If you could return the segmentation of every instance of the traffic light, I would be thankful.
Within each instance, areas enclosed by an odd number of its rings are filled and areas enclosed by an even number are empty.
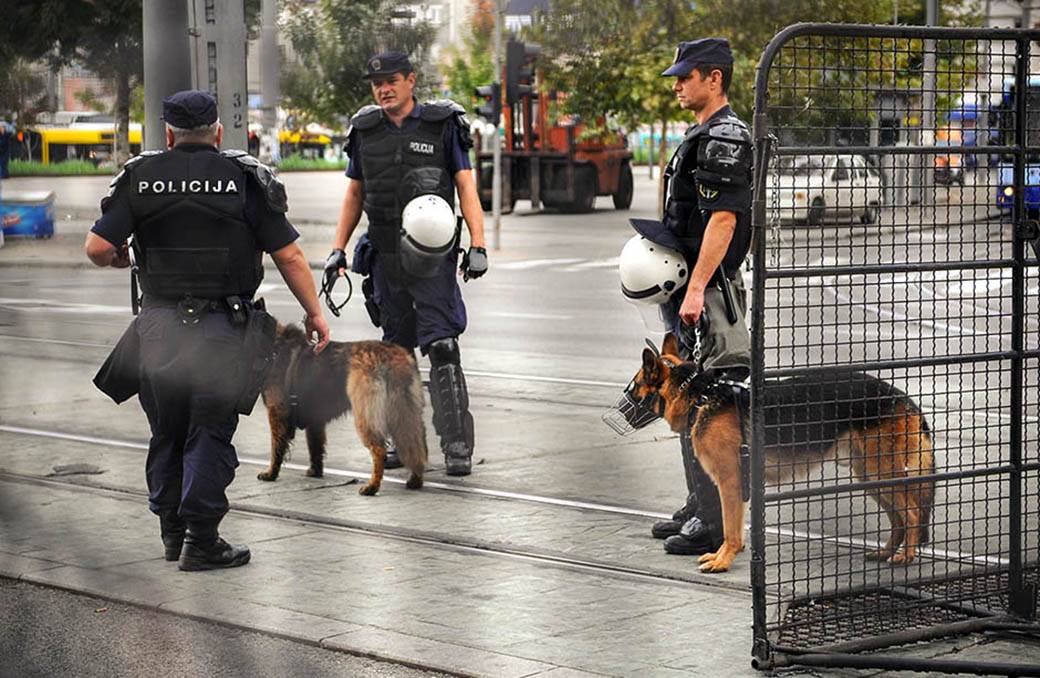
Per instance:
[[[523,96],[529,94],[533,91],[534,61],[540,52],[540,47],[536,44],[511,40],[507,43],[506,58],[506,101],[510,104],[516,103]]]
[[[476,114],[491,123],[498,126],[502,111],[501,86],[498,82],[487,85],[476,87],[475,92],[476,96],[484,98],[485,104],[476,107]]]

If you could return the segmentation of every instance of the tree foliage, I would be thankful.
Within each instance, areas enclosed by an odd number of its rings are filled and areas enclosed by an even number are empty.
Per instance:
[[[289,39],[297,58],[283,63],[281,80],[283,100],[287,108],[297,111],[307,118],[336,127],[363,105],[372,103],[370,85],[362,78],[368,58],[379,52],[393,50],[409,54],[422,86],[422,75],[435,30],[428,23],[394,19],[391,15],[400,4],[394,0],[320,0],[313,2],[286,0],[283,5],[279,23]]]
[[[31,61],[46,59],[54,68],[74,62],[80,63],[110,83],[116,95],[117,142],[115,155],[118,164],[129,156],[128,134],[129,124],[130,94],[134,81],[139,82],[143,75],[142,48],[142,0],[38,0],[34,2],[8,3],[9,8],[0,24],[0,61],[7,63],[17,57]]]
[[[447,50],[448,64],[443,69],[450,97],[470,111],[484,102],[474,95],[475,87],[487,85],[495,81],[493,61],[494,0],[472,0],[472,13],[469,33],[463,40],[462,46],[452,46]]]

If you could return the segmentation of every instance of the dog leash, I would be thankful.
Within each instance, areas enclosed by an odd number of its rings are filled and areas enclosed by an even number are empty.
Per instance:
[[[326,271],[322,283],[319,295],[324,297],[325,302],[330,311],[334,316],[339,317],[341,309],[346,306],[352,296],[353,288],[348,274],[342,276],[346,281],[348,286],[348,290],[345,298],[342,303],[336,304],[333,300],[332,295],[333,289],[340,276],[337,271]]]
[[[299,405],[299,398],[296,387],[299,359],[305,349],[299,348],[295,348],[288,367],[286,375],[286,389],[288,393],[289,403],[289,421],[290,431],[294,431],[300,428],[298,421]]]

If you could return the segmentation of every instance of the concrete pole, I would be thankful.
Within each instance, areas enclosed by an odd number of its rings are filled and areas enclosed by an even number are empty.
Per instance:
[[[926,40],[924,44],[922,108],[922,138],[920,142],[925,145],[931,145],[935,144],[936,119],[935,107],[936,103],[936,40]],[[921,187],[921,204],[933,204],[934,198],[933,166],[920,166],[921,175],[919,183]],[[938,15],[939,11],[938,0],[926,0],[926,26],[938,26]],[[931,159],[930,155],[919,156],[924,160]]]
[[[260,66],[264,138],[262,155],[267,156],[262,159],[267,162],[278,161],[279,155],[277,108],[280,100],[280,65],[277,39],[278,35],[277,18],[277,0],[263,0],[262,11],[262,24],[260,46]]]
[[[163,98],[175,92],[192,88],[189,41],[188,14],[186,0],[143,0],[143,48],[144,96],[145,112],[143,150],[166,150],[165,128],[161,119]]]
[[[501,139],[499,131],[500,120],[495,120],[495,126],[493,152],[492,209],[493,231],[492,246],[497,252],[501,247],[501,210],[502,206],[501,163]],[[494,0],[494,9],[493,53],[492,58],[495,80],[501,83],[501,75],[502,71],[501,56],[503,8],[503,0]],[[505,90],[503,85],[502,90],[502,99],[504,100]]]
[[[226,0],[222,2],[209,2],[205,0],[193,0],[192,22],[194,45],[192,52],[192,71],[195,88],[210,91],[217,99],[219,117],[224,127],[222,147],[226,149],[247,149],[248,100],[246,72],[246,32],[243,0]]]

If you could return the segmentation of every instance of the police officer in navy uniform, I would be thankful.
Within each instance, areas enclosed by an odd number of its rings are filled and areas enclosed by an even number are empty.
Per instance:
[[[740,268],[749,249],[751,236],[751,204],[752,137],[748,126],[733,113],[726,94],[732,77],[733,59],[728,42],[718,37],[680,43],[673,63],[662,75],[676,78],[673,87],[681,107],[694,113],[697,123],[688,130],[665,171],[667,189],[662,222],[635,220],[632,225],[651,241],[681,248],[690,265],[689,283],[662,307],[662,315],[670,331],[677,333],[688,359],[700,358],[702,368],[726,383],[741,383],[748,377],[750,365],[750,338],[745,318],[746,296]],[[663,539],[666,552],[684,555],[699,555],[716,551],[723,541],[721,509],[717,489],[697,461],[688,433],[679,439],[689,495],[684,506],[669,520],[654,524],[652,534]],[[727,310],[726,295],[731,299]]]
[[[238,464],[232,438],[238,423],[237,400],[242,389],[244,315],[263,277],[262,254],[267,251],[306,313],[305,327],[320,352],[329,340],[329,330],[320,306],[310,269],[296,241],[298,233],[287,220],[285,189],[271,171],[243,151],[218,151],[222,133],[214,98],[206,92],[189,90],[175,93],[162,102],[169,151],[148,151],[128,161],[101,204],[102,214],[87,236],[85,253],[96,266],[129,267],[131,245],[144,300],[135,326],[140,339],[139,399],[152,431],[146,465],[150,509],[159,516],[166,560],[180,560],[179,569],[192,571],[241,566],[251,558],[248,547],[228,544],[218,534],[218,524],[229,509],[225,492]]]
[[[363,107],[353,116],[347,144],[349,180],[333,244],[326,266],[326,275],[344,274],[348,265],[344,250],[364,211],[368,219],[368,232],[360,238],[354,253],[353,271],[369,276],[363,287],[372,321],[383,329],[383,339],[413,350],[417,347],[430,359],[430,388],[435,428],[439,436],[448,475],[462,476],[470,474],[474,439],[467,389],[461,366],[458,339],[467,326],[467,316],[457,279],[458,251],[455,245],[434,264],[432,274],[419,276],[409,269],[403,255],[402,209],[419,195],[436,195],[454,209],[456,190],[471,242],[460,266],[464,280],[481,277],[488,269],[483,229],[483,215],[467,151],[473,146],[463,109],[450,100],[421,104],[412,96],[417,78],[406,54],[386,52],[370,57],[364,79],[369,79],[376,104]],[[388,468],[401,465],[392,450],[387,459]]]

